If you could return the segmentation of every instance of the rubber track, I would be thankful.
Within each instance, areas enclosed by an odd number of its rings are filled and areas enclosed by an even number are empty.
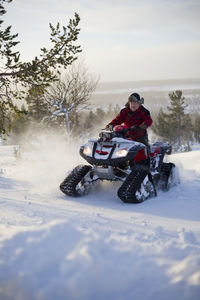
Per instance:
[[[76,197],[80,196],[81,195],[77,192],[76,187],[78,184],[84,177],[89,171],[92,167],[93,166],[85,165],[78,165],[77,167],[72,170],[72,171],[64,180],[60,185],[60,190],[65,194],[69,196]]]
[[[147,171],[143,169],[134,169],[127,177],[118,191],[118,196],[123,202],[130,203],[139,203],[143,201],[142,198],[140,202],[140,200],[136,198],[136,193],[140,188],[141,184],[146,176],[147,175]]]
[[[162,166],[160,176],[159,184],[159,188],[160,188],[165,191],[167,190],[168,178],[169,180],[170,173],[173,167],[174,167],[176,166],[172,163],[163,163]]]

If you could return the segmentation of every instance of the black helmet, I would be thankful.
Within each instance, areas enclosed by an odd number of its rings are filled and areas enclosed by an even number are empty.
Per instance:
[[[141,96],[137,93],[134,93],[130,95],[128,99],[128,102],[130,102],[134,101],[139,103],[140,105],[144,103],[144,99],[139,97]]]

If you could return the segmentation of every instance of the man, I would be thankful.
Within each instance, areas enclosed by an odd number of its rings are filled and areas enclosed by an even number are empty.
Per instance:
[[[116,125],[124,124],[124,126],[128,128],[133,127],[128,133],[128,137],[135,141],[140,142],[144,144],[149,148],[148,139],[147,128],[151,126],[152,124],[152,119],[150,115],[150,113],[142,104],[144,103],[144,99],[139,97],[141,96],[137,93],[134,93],[129,96],[128,101],[125,105],[125,109],[124,107],[120,112],[106,127],[106,129],[112,129]]]

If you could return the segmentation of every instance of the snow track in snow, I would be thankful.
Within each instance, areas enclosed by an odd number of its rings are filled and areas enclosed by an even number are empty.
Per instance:
[[[19,172],[20,166],[10,166],[0,179],[0,299],[7,300],[40,299],[44,300],[55,299],[113,299],[138,300],[169,299],[198,300],[200,293],[200,166],[200,151],[194,151],[189,153],[179,154],[169,157],[171,161],[179,165],[181,174],[181,184],[165,193],[159,191],[158,196],[140,204],[126,204],[121,202],[117,195],[117,189],[120,183],[101,183],[90,195],[79,198],[71,198],[64,195],[58,189],[59,181],[56,172],[47,174],[47,178],[28,175]],[[47,190],[49,178],[51,190]],[[44,190],[39,188],[42,184],[46,185]],[[46,172],[44,163],[42,172]],[[24,164],[22,170],[27,170]]]

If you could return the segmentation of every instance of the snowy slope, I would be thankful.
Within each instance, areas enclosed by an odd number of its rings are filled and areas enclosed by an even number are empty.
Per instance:
[[[129,300],[148,299],[195,300],[200,299],[200,150],[171,156],[168,158],[179,166],[181,175],[181,184],[166,193],[159,192],[158,196],[138,205],[124,204],[117,197],[116,193],[119,183],[102,183],[90,195],[77,199],[68,198],[59,191],[58,186],[67,171],[83,160],[79,158],[77,148],[72,145],[70,152],[60,145],[56,151],[53,142],[51,146],[44,144],[40,145],[40,151],[33,149],[30,156],[17,162],[12,156],[10,150],[6,153],[5,148],[0,147],[0,160],[2,172],[0,179],[0,300],[19,300],[88,299],[95,300],[102,299]]]

